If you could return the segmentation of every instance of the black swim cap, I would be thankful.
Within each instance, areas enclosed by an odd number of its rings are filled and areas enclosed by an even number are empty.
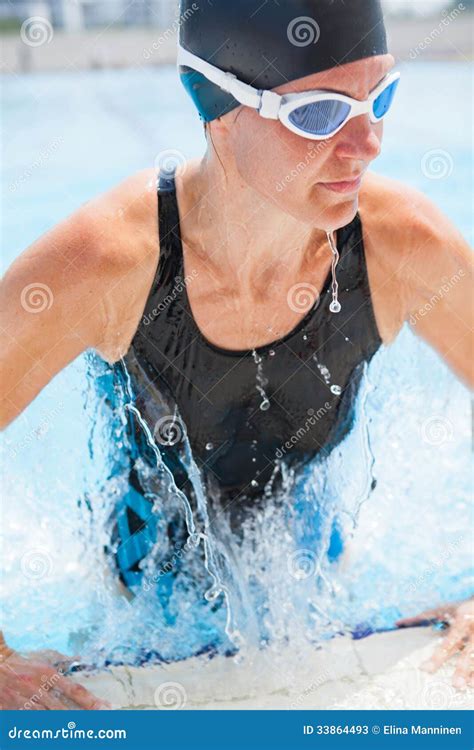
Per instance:
[[[180,43],[184,48],[220,69],[235,74],[238,79],[259,89],[272,89],[296,79],[364,58],[388,53],[383,15],[379,0],[194,0],[181,0]],[[202,119],[210,121],[241,105],[233,98],[199,73],[181,65],[180,72],[182,82],[198,108]]]

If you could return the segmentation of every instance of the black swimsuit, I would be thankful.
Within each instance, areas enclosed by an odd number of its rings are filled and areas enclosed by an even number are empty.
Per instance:
[[[291,332],[279,340],[251,351],[232,351],[215,346],[205,339],[194,320],[186,290],[187,283],[192,284],[192,276],[185,278],[176,191],[173,176],[162,176],[158,179],[160,255],[158,268],[140,323],[125,359],[138,409],[156,438],[165,462],[173,473],[178,487],[193,494],[182,460],[181,439],[186,432],[194,458],[208,486],[229,507],[233,507],[236,524],[243,509],[263,496],[266,484],[277,481],[279,460],[296,467],[315,457],[327,455],[350,430],[354,417],[354,403],[365,362],[369,362],[382,343],[376,324],[371,300],[360,218],[357,214],[351,223],[337,232],[337,245],[340,256],[337,273],[341,311],[335,315],[328,309],[331,301],[331,271],[327,276],[319,299]],[[130,414],[130,433],[138,446],[135,458],[147,451],[134,418]],[[132,460],[130,481],[135,490],[140,493],[140,480]],[[149,462],[155,460],[148,450]]]

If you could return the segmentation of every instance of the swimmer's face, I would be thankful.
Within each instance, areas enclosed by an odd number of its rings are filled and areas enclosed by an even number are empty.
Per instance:
[[[272,200],[285,212],[304,222],[326,230],[338,228],[350,222],[358,209],[358,196],[360,185],[354,181],[366,171],[370,164],[380,154],[383,128],[382,122],[373,124],[367,114],[353,118],[333,137],[324,141],[313,141],[292,133],[279,121],[264,119],[249,107],[240,107],[221,119],[228,127],[228,145],[232,152],[238,172],[244,181],[264,197]],[[395,64],[393,57],[387,54],[355,62],[303,78],[275,89],[280,94],[301,92],[318,89],[333,90],[363,101]],[[333,185],[342,181],[350,184]]]

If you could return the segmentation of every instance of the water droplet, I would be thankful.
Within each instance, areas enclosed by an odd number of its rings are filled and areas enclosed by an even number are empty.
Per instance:
[[[219,586],[214,586],[209,589],[209,590],[205,592],[204,597],[207,601],[211,601],[215,600],[222,590]]]
[[[252,457],[252,462],[256,462],[257,461],[256,457]]]
[[[263,370],[262,359],[257,353],[254,349],[252,353],[255,362],[257,366],[256,381],[256,388],[262,399],[260,406],[260,410],[265,411],[270,407],[270,403],[264,388],[268,385],[268,379],[264,375]]]
[[[311,408],[307,410],[307,414],[311,416],[314,415],[314,410],[315,409]]]
[[[268,355],[272,357],[275,356],[275,351],[272,349],[270,349],[268,353],[270,354]]]
[[[251,481],[251,486],[254,487],[258,487],[258,483],[255,479]]]
[[[342,307],[338,301],[338,285],[336,272],[339,259],[339,253],[331,232],[327,232],[327,238],[333,255],[331,273],[332,271],[332,295],[333,299],[329,308],[332,313],[339,313]]]
[[[338,385],[331,385],[330,390],[334,395],[340,395],[342,391],[341,387]]]
[[[313,355],[313,359],[316,361],[318,369],[324,379],[325,383],[329,384],[331,379],[331,375],[330,372],[326,366],[318,362],[318,360],[316,355],[317,354]]]
[[[306,341],[308,340],[308,335],[306,334],[303,335],[303,340]]]
[[[347,337],[345,337],[345,341],[349,341],[349,338]]]
[[[205,447],[207,451],[211,451],[213,448],[214,447],[212,442],[208,442]]]

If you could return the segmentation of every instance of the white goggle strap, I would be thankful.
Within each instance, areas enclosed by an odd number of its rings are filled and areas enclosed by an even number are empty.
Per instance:
[[[278,119],[278,112],[280,108],[281,96],[271,91],[261,91],[239,80],[234,74],[223,71],[178,45],[178,54],[177,61],[178,65],[188,67],[201,73],[208,80],[231,95],[241,104],[257,110],[262,117],[273,119]]]

